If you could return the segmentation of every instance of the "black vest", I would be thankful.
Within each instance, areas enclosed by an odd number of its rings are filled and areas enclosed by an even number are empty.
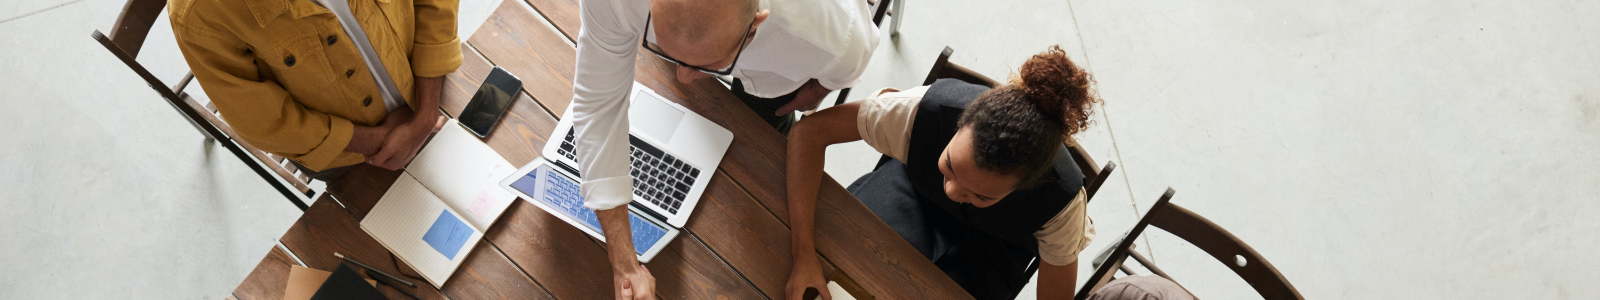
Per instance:
[[[944,193],[942,173],[938,170],[938,160],[946,146],[958,130],[958,119],[967,106],[988,88],[952,79],[940,79],[930,86],[920,102],[913,125],[906,162],[907,175],[920,199],[926,200],[975,229],[1001,239],[1017,249],[1037,256],[1038,246],[1033,233],[1043,228],[1044,224],[1065,209],[1082,187],[1084,176],[1063,145],[1058,151],[1054,163],[1054,170],[1042,176],[1035,186],[1014,191],[991,207],[981,208],[953,201]]]

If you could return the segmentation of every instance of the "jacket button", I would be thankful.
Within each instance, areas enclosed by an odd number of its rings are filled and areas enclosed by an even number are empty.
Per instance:
[[[284,64],[287,66],[291,67],[295,65],[296,61],[295,57],[291,55],[287,56],[284,60]]]
[[[346,77],[349,78],[354,74],[354,70],[353,69],[349,69],[345,74]]]
[[[369,107],[372,102],[372,98],[369,96],[364,99],[362,104],[363,104],[364,107]]]
[[[327,45],[333,45],[338,41],[337,36],[331,35],[327,37],[326,41]]]

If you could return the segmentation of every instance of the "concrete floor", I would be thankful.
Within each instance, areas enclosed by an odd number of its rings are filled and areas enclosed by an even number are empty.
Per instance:
[[[853,99],[880,88],[918,85],[942,46],[956,48],[952,61],[1001,79],[1032,54],[1058,43],[1095,75],[1104,102],[1091,129],[1078,137],[1098,161],[1115,161],[1120,167],[1089,208],[1101,235],[1083,255],[1087,260],[1131,226],[1168,185],[1178,191],[1174,202],[1204,215],[1252,245],[1312,299],[1406,299],[1587,298],[1600,293],[1592,282],[1600,262],[1585,250],[1600,245],[1592,231],[1599,228],[1600,158],[1590,153],[1600,145],[1600,45],[1598,3],[1586,1],[1482,1],[1467,3],[1408,1],[988,1],[908,0],[900,38],[884,39]],[[7,208],[0,211],[0,299],[106,298],[217,299],[230,292],[296,217],[297,211],[226,150],[209,144],[131,72],[87,36],[93,29],[108,30],[123,2],[116,0],[54,0],[0,2],[0,85],[13,96],[0,101],[0,117],[9,128],[0,131],[0,197]],[[1190,245],[1154,230],[1138,246],[1202,298],[1252,298],[1249,287]],[[878,155],[860,143],[831,147],[827,171],[845,183],[867,171]],[[140,59],[165,80],[176,80],[186,67],[162,25]],[[468,33],[497,0],[464,1],[462,30]]]

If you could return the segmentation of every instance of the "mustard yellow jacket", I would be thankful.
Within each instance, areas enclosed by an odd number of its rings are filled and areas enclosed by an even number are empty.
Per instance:
[[[308,0],[169,0],[168,9],[176,40],[198,82],[239,138],[260,149],[292,159],[315,171],[360,163],[366,158],[360,154],[343,151],[350,141],[354,125],[374,126],[387,115],[380,94],[358,53],[330,11]],[[347,0],[392,78],[411,107],[418,106],[413,94],[414,76],[437,77],[456,71],[461,61],[460,42],[455,33],[458,0]]]

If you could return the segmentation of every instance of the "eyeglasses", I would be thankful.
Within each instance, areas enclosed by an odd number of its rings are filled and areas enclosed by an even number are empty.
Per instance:
[[[727,67],[721,70],[716,70],[687,64],[669,56],[662,51],[659,45],[649,42],[649,38],[652,14],[647,16],[645,36],[641,38],[641,46],[663,59],[681,66],[693,69],[705,73],[717,75],[731,75],[732,71],[743,51],[747,46],[753,31],[748,29],[746,35],[741,39],[741,43],[733,62]],[[753,29],[755,22],[754,18],[751,23],[747,28]]]

